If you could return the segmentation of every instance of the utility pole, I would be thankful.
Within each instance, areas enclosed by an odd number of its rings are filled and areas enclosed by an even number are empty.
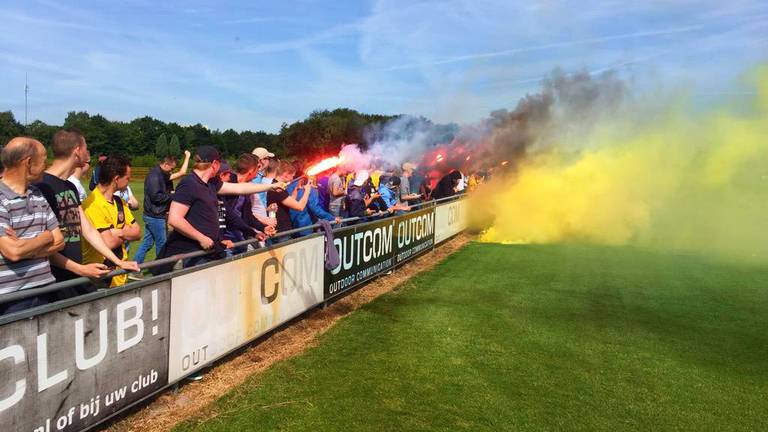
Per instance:
[[[26,131],[28,124],[28,94],[29,90],[28,79],[28,73],[26,73],[25,84],[25,123],[24,121],[25,127],[25,131]]]

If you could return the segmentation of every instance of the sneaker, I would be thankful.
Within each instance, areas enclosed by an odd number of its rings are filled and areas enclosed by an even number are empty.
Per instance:
[[[185,378],[188,380],[191,381],[199,381],[203,379],[204,374],[201,372],[197,372]]]

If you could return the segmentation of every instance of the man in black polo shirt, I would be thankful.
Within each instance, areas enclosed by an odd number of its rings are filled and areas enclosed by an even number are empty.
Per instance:
[[[263,184],[222,182],[217,176],[221,163],[220,153],[212,146],[201,146],[197,150],[193,160],[194,165],[192,172],[183,178],[177,187],[171,202],[167,223],[175,229],[169,236],[162,256],[167,257],[177,254],[203,250],[215,250],[219,252],[184,260],[184,268],[223,257],[223,249],[219,223],[217,194],[226,195],[248,195],[284,187],[284,183]]]

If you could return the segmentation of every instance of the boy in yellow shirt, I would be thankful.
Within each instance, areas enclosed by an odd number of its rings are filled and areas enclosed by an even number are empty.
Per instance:
[[[141,231],[126,202],[114,194],[126,189],[130,180],[131,170],[130,164],[127,158],[119,155],[108,157],[101,164],[97,186],[83,204],[84,213],[91,223],[100,233],[104,241],[117,257],[126,260],[127,256],[125,242],[141,239]],[[103,263],[111,267],[116,266],[92,247],[87,241],[82,241],[83,264]],[[127,274],[113,277],[110,283],[110,288],[125,284],[127,280]]]

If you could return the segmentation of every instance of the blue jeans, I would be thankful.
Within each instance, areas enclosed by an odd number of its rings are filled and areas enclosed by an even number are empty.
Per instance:
[[[16,312],[18,312],[35,307],[47,304],[51,301],[45,293],[45,295],[35,296],[24,299],[6,303],[0,305],[0,316]]]
[[[166,220],[162,218],[157,218],[144,215],[143,219],[145,227],[143,240],[138,250],[135,258],[137,263],[143,263],[146,255],[154,243],[156,251],[156,256],[159,256],[162,248],[166,242]]]

